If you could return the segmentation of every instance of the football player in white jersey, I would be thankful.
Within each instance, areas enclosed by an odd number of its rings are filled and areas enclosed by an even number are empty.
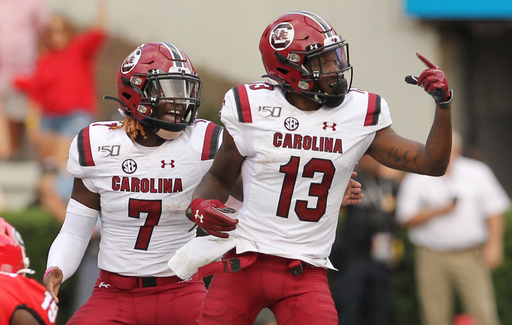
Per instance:
[[[185,210],[190,203],[194,189],[211,166],[213,159],[222,140],[222,128],[209,121],[196,118],[200,95],[201,82],[187,55],[174,45],[165,43],[146,43],[136,48],[123,62],[117,77],[118,98],[108,97],[121,103],[120,112],[126,116],[123,122],[103,122],[93,123],[81,131],[74,139],[69,151],[68,170],[75,178],[73,190],[62,229],[50,249],[44,281],[46,286],[56,299],[60,284],[74,274],[80,262],[99,216],[102,222],[100,249],[98,260],[100,274],[91,297],[75,314],[67,324],[192,324],[197,321],[206,291],[203,281],[196,274],[183,282],[166,264],[175,251],[196,236],[195,224],[185,217]],[[237,221],[221,214],[217,218],[210,218],[202,227],[213,234],[224,235],[221,231],[234,230]],[[362,196],[359,182],[350,181],[343,199],[344,204],[357,204]],[[241,188],[234,186],[233,196],[241,200]]]
[[[267,306],[275,314],[278,324],[338,325],[337,314],[328,285],[326,269],[333,267],[328,258],[334,240],[343,191],[358,160],[366,153],[386,166],[404,171],[432,175],[442,175],[448,166],[451,146],[451,120],[450,103],[453,96],[443,72],[423,56],[417,55],[428,67],[417,77],[407,77],[408,81],[424,88],[436,100],[435,118],[425,145],[401,137],[394,132],[388,105],[379,95],[351,88],[352,70],[348,55],[348,45],[324,19],[311,12],[291,12],[274,20],[265,30],[260,40],[260,50],[269,81],[236,86],[226,93],[220,117],[226,128],[222,144],[212,166],[194,193],[194,198],[186,214],[201,226],[217,215],[212,208],[220,201],[225,203],[230,190],[241,173],[243,180],[243,205],[239,211],[237,229],[228,233],[237,239],[236,248],[226,254],[222,262],[215,264],[224,267],[212,279],[199,320],[199,324],[252,324],[261,309]]]
[[[126,116],[123,122],[105,122],[93,123],[81,131],[74,139],[69,151],[68,170],[74,177],[74,187],[63,226],[50,249],[44,281],[46,287],[56,298],[61,282],[72,276],[78,267],[99,215],[103,224],[98,262],[100,274],[91,297],[75,314],[67,324],[193,324],[197,320],[206,290],[203,281],[197,275],[183,282],[167,267],[167,262],[177,249],[195,237],[196,233],[190,229],[196,225],[185,217],[185,210],[190,203],[193,191],[210,166],[221,141],[222,128],[211,122],[196,118],[200,95],[201,82],[188,56],[174,45],[165,43],[149,43],[138,46],[125,60],[119,71],[117,81],[118,101],[122,106],[121,112]]]

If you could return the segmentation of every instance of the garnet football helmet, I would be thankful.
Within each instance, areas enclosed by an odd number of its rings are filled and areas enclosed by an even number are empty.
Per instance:
[[[29,265],[29,259],[26,255],[26,252],[23,240],[20,234],[16,230],[15,228],[2,218],[0,218],[0,271],[10,273],[30,273],[28,269]]]
[[[288,91],[293,91],[306,96],[312,100],[330,107],[341,105],[345,95],[349,92],[352,80],[352,67],[349,61],[348,52],[348,43],[340,37],[329,23],[314,13],[302,11],[288,13],[274,20],[265,30],[261,38],[259,48],[261,53],[264,66],[267,72],[265,76],[275,81]],[[333,94],[329,94],[322,90],[317,81],[322,77],[330,78],[327,86],[333,90]],[[347,82],[346,74],[351,74]]]
[[[117,82],[118,98],[123,105],[122,113],[134,118],[157,133],[161,130],[173,132],[180,132],[193,123],[196,117],[200,101],[201,82],[188,56],[177,47],[171,44],[159,42],[143,44],[136,48],[123,62],[118,73]],[[175,115],[174,122],[157,119],[153,110],[160,103],[166,101],[174,104],[175,109],[170,112]],[[111,97],[104,98],[115,99]]]

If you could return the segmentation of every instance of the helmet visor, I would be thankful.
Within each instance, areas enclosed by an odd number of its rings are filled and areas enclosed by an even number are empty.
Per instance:
[[[159,101],[164,100],[171,100],[176,103],[189,105],[193,101],[197,101],[199,96],[199,80],[192,78],[184,78],[181,76],[164,76],[153,78],[148,78],[148,82],[144,92],[145,96],[149,98],[157,98]]]
[[[147,80],[143,88],[143,97],[140,104],[155,107],[165,102],[170,103],[175,106],[175,110],[178,115],[175,121],[166,124],[158,119],[155,123],[160,123],[159,128],[171,131],[176,131],[174,124],[179,124],[183,123],[188,124],[192,123],[195,119],[200,102],[201,80],[197,76],[188,74],[178,73],[162,73],[162,74],[147,75]],[[148,119],[155,116],[146,116]]]
[[[312,54],[308,54],[305,63],[304,67],[311,75],[315,72],[319,72],[320,74],[335,73],[342,73],[350,68],[350,64],[348,58],[348,49],[347,51],[348,44],[346,43],[342,44],[338,43],[333,46],[326,47],[321,51]]]

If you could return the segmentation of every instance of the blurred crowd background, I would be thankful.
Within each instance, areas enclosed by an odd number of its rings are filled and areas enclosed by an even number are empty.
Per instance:
[[[122,61],[139,43],[161,41],[176,44],[190,56],[203,82],[203,88],[199,116],[219,123],[218,113],[225,91],[238,84],[259,80],[264,71],[258,49],[260,35],[271,20],[289,11],[298,10],[312,11],[327,19],[350,44],[350,60],[354,67],[354,87],[378,93],[388,101],[397,133],[421,142],[425,141],[434,111],[430,96],[404,82],[405,75],[420,73],[424,68],[414,53],[421,53],[443,68],[454,91],[453,122],[462,139],[464,155],[487,163],[510,196],[512,192],[512,151],[509,144],[512,139],[512,72],[512,2],[503,0],[445,1],[392,0],[330,1],[281,1],[261,0],[256,3],[232,0],[209,2],[194,0],[183,2],[168,0],[150,0],[143,3],[123,0],[0,0],[0,213],[22,233],[37,272],[34,278],[41,281],[49,246],[61,226],[72,182],[65,172],[67,149],[74,134],[91,121],[121,119],[114,102],[101,99],[105,95],[116,96],[116,75]],[[388,229],[398,241],[394,241],[393,267],[389,269],[390,315],[393,324],[415,324],[420,321],[414,281],[413,248],[404,229],[396,225],[391,217]],[[505,229],[504,258],[502,266],[493,272],[499,314],[503,324],[512,323],[512,317],[508,303],[512,290],[512,246],[508,221]],[[94,271],[83,271],[63,285],[60,319],[62,325],[79,303],[80,287]],[[393,188],[397,188],[404,174],[385,174],[394,181]],[[345,225],[347,211],[340,212],[340,234]],[[271,315],[262,315],[260,323],[271,322]],[[95,262],[95,248],[90,247],[91,263]],[[75,69],[62,70],[64,60]]]

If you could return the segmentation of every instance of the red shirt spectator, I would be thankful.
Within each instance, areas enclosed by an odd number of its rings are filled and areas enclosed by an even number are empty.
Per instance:
[[[43,114],[57,116],[65,115],[78,111],[87,111],[91,116],[95,116],[97,111],[95,80],[94,61],[106,38],[106,34],[101,30],[94,29],[83,33],[73,38],[65,48],[52,50],[42,54],[38,60],[35,73],[27,78],[19,78],[16,83],[18,87],[26,91],[41,105]]]

